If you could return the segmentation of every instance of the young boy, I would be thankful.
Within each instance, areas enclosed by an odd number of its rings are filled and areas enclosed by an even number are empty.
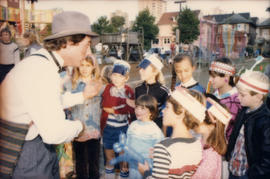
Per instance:
[[[237,87],[239,91],[239,98],[240,102],[243,107],[237,116],[235,126],[229,140],[226,158],[229,162],[229,168],[230,174],[229,179],[263,179],[270,178],[270,113],[264,101],[269,90],[269,80],[267,76],[260,72],[254,71],[246,71],[240,78],[237,84]]]
[[[111,83],[107,85],[103,93],[102,98],[102,108],[103,108],[101,120],[101,131],[103,131],[103,142],[105,151],[106,161],[106,175],[114,175],[114,167],[109,164],[109,163],[115,156],[113,149],[113,144],[118,142],[120,133],[126,133],[128,126],[129,122],[128,120],[130,115],[134,113],[134,109],[126,103],[126,99],[134,100],[134,93],[129,86],[125,85],[129,77],[130,65],[126,62],[122,60],[118,60],[114,62],[111,77]],[[122,166],[120,174],[121,177],[128,177],[127,169]]]

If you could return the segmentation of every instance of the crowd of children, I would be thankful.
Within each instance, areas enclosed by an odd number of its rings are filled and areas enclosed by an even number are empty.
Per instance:
[[[162,72],[163,65],[158,57],[154,55],[146,56],[138,66],[142,82],[134,90],[126,84],[129,78],[130,65],[122,60],[116,60],[112,66],[107,66],[100,72],[94,57],[84,60],[79,68],[75,69],[70,80],[64,84],[65,90],[74,92],[86,83],[95,84],[97,92],[95,96],[87,100],[83,104],[77,105],[69,109],[71,113],[71,120],[82,120],[85,125],[85,132],[81,137],[74,140],[73,145],[77,178],[100,178],[99,160],[101,142],[103,145],[105,174],[105,178],[114,178],[117,166],[112,164],[112,160],[120,163],[120,177],[133,179],[148,178],[181,178],[204,179],[247,179],[263,179],[270,178],[270,111],[265,102],[269,89],[269,78],[261,72],[247,71],[236,80],[235,76],[236,70],[229,58],[221,58],[212,62],[209,69],[209,79],[214,90],[212,94],[206,93],[205,88],[196,81],[193,77],[195,66],[191,57],[187,55],[176,55],[174,59],[171,92],[164,84],[164,78]],[[125,135],[127,140],[120,141],[119,135]],[[117,147],[123,147],[122,151],[117,151]]]

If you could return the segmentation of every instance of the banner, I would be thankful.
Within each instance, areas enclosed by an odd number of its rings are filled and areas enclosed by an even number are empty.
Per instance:
[[[7,20],[7,11],[6,7],[4,7],[0,6],[0,20]]]
[[[8,21],[20,21],[20,10],[18,8],[14,8],[8,7]]]
[[[59,13],[63,11],[59,9],[54,9],[52,10],[32,10],[34,11],[29,10],[25,10],[25,22],[38,23],[51,23],[54,15],[58,14]]]

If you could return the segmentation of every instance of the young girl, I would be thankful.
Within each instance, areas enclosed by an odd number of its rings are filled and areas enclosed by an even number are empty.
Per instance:
[[[78,178],[99,178],[99,164],[100,142],[100,119],[101,111],[100,107],[101,101],[101,95],[103,91],[101,85],[101,81],[99,75],[99,68],[97,63],[94,59],[89,57],[82,61],[80,67],[74,69],[71,86],[72,91],[76,91],[81,90],[85,84],[90,83],[88,84],[100,83],[99,88],[95,89],[100,92],[98,95],[86,100],[83,104],[77,105],[71,108],[71,114],[73,119],[75,120],[77,119],[82,121],[85,125],[85,130],[84,134],[73,142],[73,146],[75,155],[76,165],[76,173]]]
[[[195,172],[202,158],[202,146],[200,140],[192,136],[189,129],[193,129],[198,126],[204,120],[205,116],[205,100],[203,96],[199,93],[195,91],[189,91],[182,88],[177,88],[171,95],[167,101],[166,106],[163,112],[163,122],[165,126],[173,126],[173,133],[171,138],[167,138],[154,146],[153,163],[152,178],[190,178]],[[148,170],[149,168],[147,163],[143,164],[145,165],[139,164],[139,168],[140,172],[144,174],[145,177],[150,175]]]
[[[165,106],[165,104],[168,94],[168,90],[164,85],[164,78],[162,72],[163,65],[156,55],[151,55],[142,61],[138,66],[140,69],[139,71],[141,79],[143,82],[135,88],[135,96],[136,100],[140,95],[147,94],[151,95],[156,98],[156,99],[158,103],[158,116],[154,121],[162,130],[162,116],[161,114],[162,106]]]
[[[191,57],[187,55],[176,55],[174,58],[174,60],[172,74],[171,90],[173,90],[176,88],[174,87],[180,86],[189,89],[196,90],[202,93],[205,93],[205,89],[195,80],[194,79],[192,75],[195,70],[194,62],[193,61]],[[175,86],[177,76],[180,81],[180,83],[177,83]]]
[[[227,141],[228,141],[234,126],[235,120],[235,118],[238,112],[241,108],[240,102],[238,98],[238,92],[235,86],[233,77],[234,77],[235,72],[235,68],[234,68],[230,59],[224,57],[216,60],[212,62],[210,66],[209,73],[210,76],[209,81],[212,85],[215,90],[214,94],[220,101],[220,103],[225,105],[229,110],[229,111],[232,115],[232,117],[226,129],[225,133]],[[223,173],[222,171],[223,178],[228,178],[228,167],[225,165],[229,164],[225,161],[223,161]]]
[[[103,143],[105,151],[106,161],[106,167],[105,171],[106,173],[105,177],[114,177],[114,166],[110,166],[110,162],[115,156],[113,149],[113,144],[118,142],[119,137],[120,133],[126,133],[128,126],[129,121],[129,116],[134,113],[134,109],[128,105],[127,106],[126,100],[129,99],[134,100],[134,94],[132,90],[126,83],[129,77],[130,66],[126,61],[118,60],[114,62],[112,71],[111,78],[112,83],[108,84],[105,89],[102,95],[103,98],[102,103],[102,109],[103,107],[101,122],[101,129],[103,132]],[[128,177],[128,172],[126,167],[122,163],[120,174],[121,177]]]
[[[206,117],[203,123],[202,123],[194,130],[198,133],[202,134],[202,142],[204,147],[203,152],[203,159],[198,168],[196,172],[192,177],[192,179],[200,179],[204,178],[211,179],[221,179],[222,168],[221,163],[222,165],[222,157],[226,152],[227,147],[225,138],[224,133],[225,127],[228,123],[231,118],[231,114],[226,110],[218,103],[218,99],[212,95],[208,94],[205,96],[209,96],[207,99],[207,110]]]
[[[149,157],[149,150],[154,147],[155,144],[161,141],[164,137],[163,133],[153,120],[155,119],[158,111],[157,108],[157,102],[155,98],[150,95],[141,95],[135,102],[136,107],[135,108],[135,112],[137,119],[136,121],[132,122],[128,129],[127,134],[127,145],[143,156],[143,158],[152,164],[152,160]],[[142,177],[137,168],[138,164],[134,161],[129,162],[129,178],[136,179],[140,179]]]

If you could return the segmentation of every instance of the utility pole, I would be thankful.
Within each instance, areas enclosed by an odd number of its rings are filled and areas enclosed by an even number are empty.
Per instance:
[[[180,1],[175,1],[176,5],[177,4],[179,3],[180,7],[178,8],[180,8],[179,12],[181,12],[181,7],[182,3],[186,3],[186,0],[178,0]]]
[[[27,0],[29,2],[30,1],[31,2],[31,21],[35,19],[33,18],[34,17],[34,2],[37,2],[38,0]],[[35,22],[31,22],[31,29],[35,29]],[[33,19],[32,19],[33,18]]]

